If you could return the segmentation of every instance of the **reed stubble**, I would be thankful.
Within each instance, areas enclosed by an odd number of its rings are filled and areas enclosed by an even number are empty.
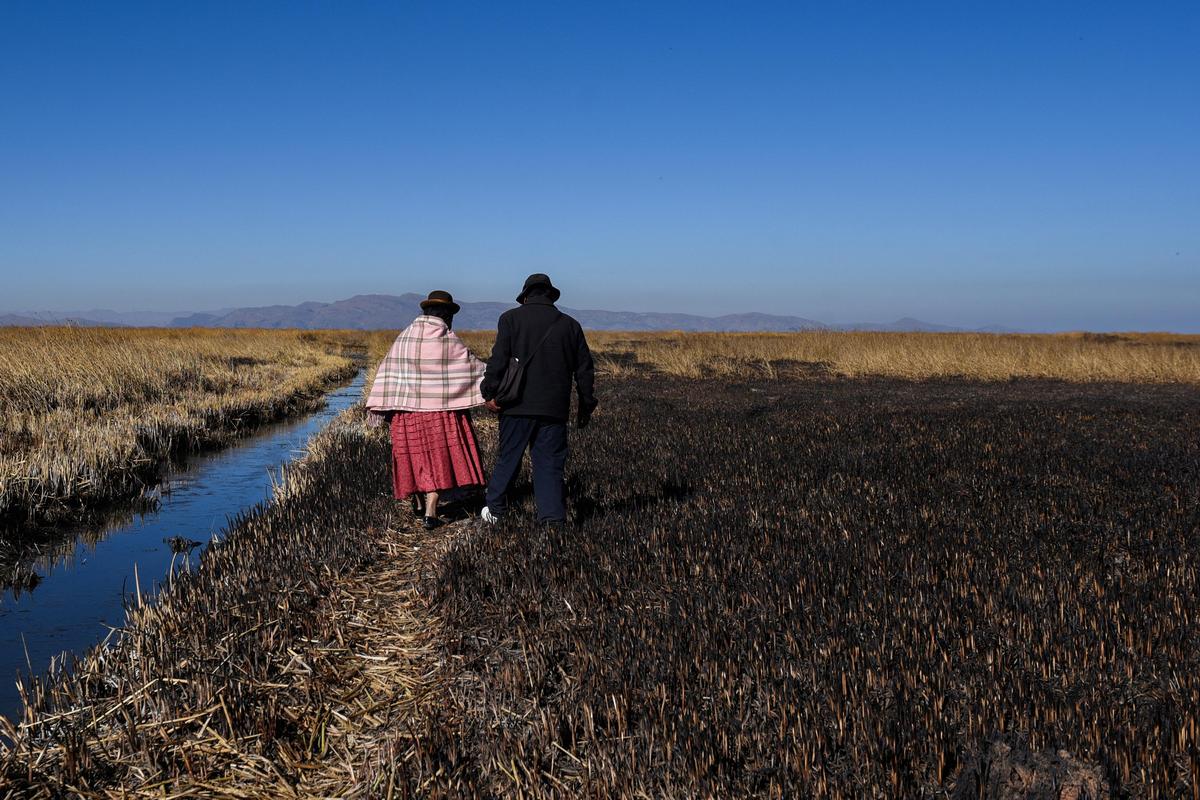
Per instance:
[[[581,796],[939,797],[956,790],[970,796],[979,755],[1012,744],[1035,753],[1064,751],[1095,769],[1116,796],[1177,798],[1200,792],[1200,614],[1197,609],[1200,536],[1200,443],[1186,433],[1200,423],[1200,399],[1190,387],[1016,382],[853,380],[659,380],[609,383],[604,414],[577,441],[569,479],[578,528],[540,545],[524,523],[485,532],[449,551],[426,587],[448,629],[447,658],[469,667],[449,685],[460,726],[445,738],[458,744],[426,780],[466,782],[478,796],[568,797]]]

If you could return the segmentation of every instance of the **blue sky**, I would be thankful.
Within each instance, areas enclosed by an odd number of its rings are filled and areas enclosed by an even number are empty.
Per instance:
[[[103,307],[187,310],[447,288],[466,300],[508,299],[530,271],[550,271],[572,307],[724,313],[757,310],[836,322],[888,320],[907,315],[958,325],[1004,324],[1029,329],[1200,329],[1200,3],[915,2],[741,3],[72,3],[7,0],[0,9],[0,311]]]

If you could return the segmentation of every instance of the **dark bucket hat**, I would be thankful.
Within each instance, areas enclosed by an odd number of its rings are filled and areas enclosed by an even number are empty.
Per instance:
[[[428,298],[420,302],[420,306],[423,311],[427,311],[431,308],[436,307],[444,307],[449,309],[453,314],[457,314],[460,310],[460,306],[454,302],[452,295],[447,291],[436,290],[429,293]]]
[[[551,302],[556,302],[562,294],[552,283],[548,275],[540,273],[536,273],[529,276],[526,280],[521,292],[515,300],[519,303],[524,303],[526,297],[530,290],[536,287],[542,287],[549,290],[549,298]]]

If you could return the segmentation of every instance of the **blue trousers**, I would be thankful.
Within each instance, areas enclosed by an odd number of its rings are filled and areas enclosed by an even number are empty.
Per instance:
[[[493,514],[501,517],[507,510],[507,494],[520,469],[525,450],[530,450],[535,500],[540,521],[566,521],[564,472],[568,453],[568,434],[566,422],[546,418],[502,415],[499,420],[499,440],[496,461],[486,492],[486,504]]]

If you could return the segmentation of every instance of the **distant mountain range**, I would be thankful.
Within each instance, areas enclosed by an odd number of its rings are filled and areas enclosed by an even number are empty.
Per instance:
[[[66,324],[90,327],[103,326],[170,327],[174,320],[191,312],[168,312],[146,311],[118,312],[106,309],[91,309],[84,311],[35,311],[12,314],[0,314],[0,326],[14,326],[62,325]],[[226,313],[229,309],[216,313]]]
[[[0,327],[18,326],[23,327],[31,327],[53,325],[73,325],[85,327],[101,327],[113,324],[86,318],[79,318],[65,314],[61,315],[53,315],[42,312],[32,312],[25,314],[0,314]]]
[[[101,309],[76,312],[35,312],[0,315],[0,326],[62,324],[127,326],[334,329],[395,329],[405,327],[420,311],[421,294],[407,293],[399,296],[378,294],[359,295],[340,301],[225,309],[213,312],[118,312]],[[814,330],[915,331],[948,332],[970,330],[905,318],[889,323],[828,324],[802,317],[766,314],[753,312],[712,317],[680,313],[604,311],[562,307],[563,311],[578,319],[583,326],[591,330],[753,332],[780,332]],[[455,327],[464,330],[494,328],[499,315],[516,304],[496,302],[460,302],[462,309],[455,319]],[[1001,333],[1016,331],[995,325],[972,330]]]
[[[900,332],[966,332],[989,333],[1021,333],[1018,329],[997,325],[992,325],[976,328],[963,328],[932,323],[909,317],[905,317],[890,323],[856,323],[828,326],[835,330],[860,331]]]

